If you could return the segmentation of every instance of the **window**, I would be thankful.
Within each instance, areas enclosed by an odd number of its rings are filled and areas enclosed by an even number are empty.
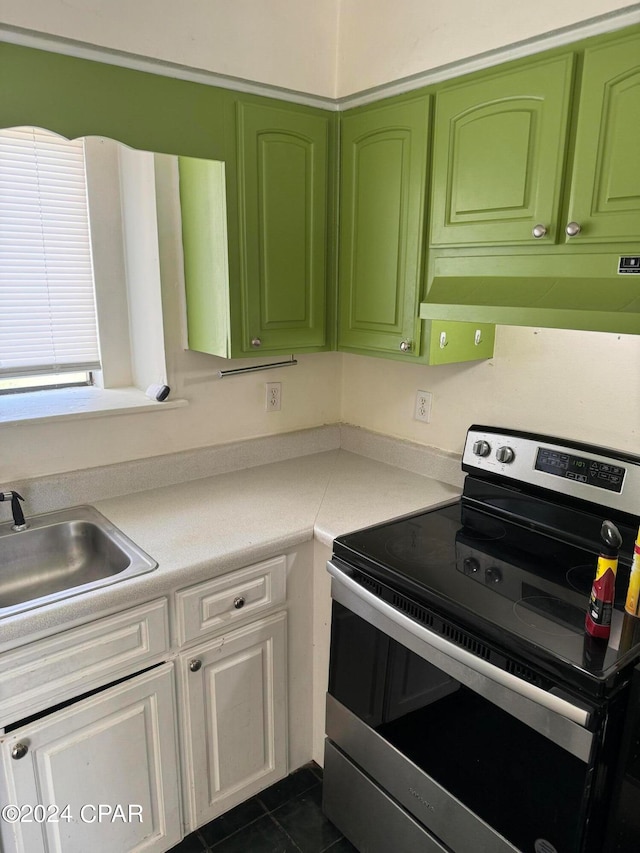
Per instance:
[[[14,128],[0,132],[0,389],[16,390],[22,386],[29,389],[88,381],[88,371],[99,369],[100,364],[83,140],[70,141],[39,128]]]
[[[0,424],[52,417],[64,418],[122,411],[146,411],[159,405],[144,394],[151,384],[167,384],[160,266],[167,266],[169,283],[180,277],[181,242],[177,158],[135,150],[101,136],[72,141],[38,128],[14,128],[0,133]],[[25,208],[31,205],[40,219],[27,227]],[[161,403],[163,409],[187,404],[181,399]],[[63,202],[59,208],[53,205],[55,195]],[[46,327],[43,344],[37,336]],[[54,171],[53,177],[44,178],[48,168]],[[24,165],[31,158],[30,170]]]

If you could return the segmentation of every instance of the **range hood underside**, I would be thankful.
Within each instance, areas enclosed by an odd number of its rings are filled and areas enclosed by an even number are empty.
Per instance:
[[[464,258],[440,257],[435,260],[432,280],[426,298],[420,307],[420,318],[431,319],[570,329],[640,335],[640,274],[617,274],[617,258],[595,254],[585,257],[559,258]]]

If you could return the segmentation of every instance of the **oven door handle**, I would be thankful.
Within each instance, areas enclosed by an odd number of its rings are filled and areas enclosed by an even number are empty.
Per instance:
[[[330,561],[326,567],[332,578],[332,597],[337,601],[397,641],[453,678],[499,706],[583,760],[588,760],[594,735],[587,729],[591,716],[589,710],[527,682],[457,646],[409,617],[359,584],[335,563]]]

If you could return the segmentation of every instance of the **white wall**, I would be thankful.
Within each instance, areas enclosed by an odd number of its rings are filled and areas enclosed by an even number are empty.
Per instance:
[[[295,0],[158,0],[2,0],[0,22],[13,26],[217,73],[325,96],[333,97],[336,90],[336,32],[338,0],[315,0],[311,3]]]
[[[622,0],[583,0],[579,3],[560,4],[553,0],[538,0],[534,3],[493,0],[489,3],[470,0],[317,0],[308,3],[297,0],[133,0],[2,0],[0,23],[230,76],[328,97],[342,96],[536,36],[632,5]]]
[[[475,0],[441,0],[437,3],[417,0],[340,0],[338,56],[338,96],[343,96],[415,74],[536,36],[632,5],[621,0],[583,0],[579,3],[559,3],[554,0],[540,0],[528,3],[511,0],[492,0],[486,3]]]
[[[530,328],[497,327],[494,358],[488,361],[437,367],[419,366],[348,355],[344,355],[342,415],[344,421],[376,431],[453,451],[461,451],[467,427],[473,422],[524,429],[582,440],[640,453],[640,336],[620,336],[602,333]],[[413,420],[416,390],[430,391],[433,395],[431,423],[426,424]]]
[[[216,371],[231,364],[215,357],[174,350],[168,354],[177,364],[178,382],[190,404],[187,408],[55,422],[0,427],[0,485],[7,486],[14,480],[130,460],[225,442],[300,429],[339,421],[340,356],[334,353],[300,356],[298,366],[279,371],[274,370],[219,380]],[[273,413],[265,412],[265,382],[278,381],[282,383],[282,411]]]

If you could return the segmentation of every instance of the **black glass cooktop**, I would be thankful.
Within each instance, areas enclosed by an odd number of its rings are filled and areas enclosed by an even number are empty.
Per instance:
[[[531,521],[530,512],[519,518],[495,516],[464,501],[339,537],[334,544],[334,556],[412,599],[450,618],[479,636],[549,670],[557,677],[561,671],[569,681],[598,692],[613,684],[618,673],[640,654],[640,620],[625,616],[624,609],[630,562],[628,556],[633,542],[631,529],[620,530],[630,543],[621,556],[616,587],[616,603],[609,642],[586,637],[583,623],[597,560],[597,535],[601,519],[587,517],[576,525],[576,541],[566,542],[551,530],[543,530]]]

